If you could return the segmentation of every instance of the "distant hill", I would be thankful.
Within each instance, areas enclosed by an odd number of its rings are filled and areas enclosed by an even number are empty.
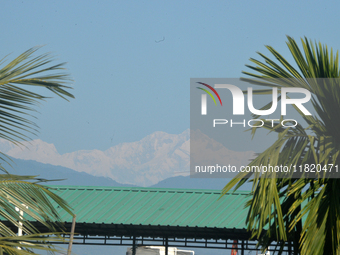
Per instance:
[[[134,187],[135,185],[119,183],[107,177],[100,177],[91,175],[84,172],[80,172],[64,167],[45,164],[31,160],[24,160],[12,158],[13,162],[12,164],[13,168],[3,165],[8,169],[11,174],[24,175],[36,175],[40,178],[52,180],[63,179],[65,180],[60,181],[47,182],[51,185],[70,185],[89,186]],[[169,188],[192,189],[221,189],[231,180],[227,178],[190,178],[190,176],[178,176],[176,177],[171,177],[161,181],[154,185],[149,186],[155,188]],[[251,184],[247,184],[242,187],[242,190],[251,190]]]
[[[48,182],[48,184],[55,185],[67,185],[90,186],[101,186],[132,187],[136,185],[119,183],[107,177],[102,177],[94,176],[84,172],[79,172],[65,167],[46,164],[31,160],[13,159],[12,168],[5,164],[4,165],[11,174],[24,175],[36,175],[40,178],[52,180],[65,179],[61,181]],[[221,189],[231,180],[226,178],[190,178],[190,176],[178,176],[176,177],[171,177],[161,181],[149,187],[162,188],[209,189]],[[242,190],[250,190],[251,185],[243,185]]]
[[[13,162],[11,165],[13,166],[12,168],[5,164],[4,165],[7,170],[12,174],[21,175],[36,175],[40,178],[52,180],[55,179],[64,179],[66,180],[58,181],[48,182],[48,184],[55,185],[68,185],[91,186],[134,186],[132,185],[122,184],[115,181],[107,177],[100,177],[94,176],[84,172],[78,172],[74,170],[64,167],[60,166],[56,166],[42,163],[31,160],[27,160],[17,159],[12,158]]]

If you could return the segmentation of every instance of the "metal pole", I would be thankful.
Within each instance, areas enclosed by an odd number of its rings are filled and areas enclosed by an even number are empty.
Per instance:
[[[22,230],[22,225],[23,225],[22,221],[19,221],[18,234],[18,236],[22,236],[23,231]],[[20,219],[23,219],[23,217],[22,217],[24,213],[22,212],[24,211],[20,210],[19,211],[20,216],[21,214]],[[21,247],[18,247],[18,250],[21,250]]]
[[[244,240],[242,240],[241,254],[242,255],[244,255]]]
[[[168,237],[166,237],[165,250],[165,255],[168,255]]]
[[[76,221],[76,215],[73,216],[71,231],[69,244],[68,249],[67,255],[71,255],[72,246],[74,234]]]
[[[136,238],[137,237],[133,236],[133,242],[132,251],[132,255],[136,255]]]
[[[18,236],[22,236],[23,234],[22,228],[23,224],[22,221],[19,221],[18,224],[19,222],[18,231]],[[24,212],[17,207],[15,207],[15,210],[19,212],[20,216],[19,216],[21,220],[23,219]],[[25,206],[28,210],[28,206],[27,206],[24,204],[21,205]],[[21,247],[17,247],[18,250],[21,250]],[[2,250],[1,251],[2,253]]]

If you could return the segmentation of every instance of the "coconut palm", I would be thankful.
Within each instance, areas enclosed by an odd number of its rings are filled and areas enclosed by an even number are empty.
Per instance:
[[[0,254],[33,254],[35,249],[57,251],[55,247],[46,242],[50,241],[63,240],[60,234],[63,229],[56,206],[73,215],[69,205],[44,185],[38,183],[45,180],[32,176],[21,176],[9,174],[9,169],[4,167],[5,162],[11,164],[11,160],[4,154],[0,152],[0,167],[3,172],[0,176],[0,227]],[[53,93],[65,99],[74,97],[66,90],[71,88],[67,85],[70,81],[69,75],[64,72],[64,63],[51,66],[52,57],[48,54],[32,56],[40,47],[30,49],[6,64],[7,56],[0,61],[0,105],[0,138],[8,140],[18,146],[22,145],[22,141],[28,141],[38,132],[38,127],[35,122],[35,107],[47,98],[36,91],[40,88],[47,89]],[[45,227],[48,233],[40,233],[32,222],[38,222]],[[19,227],[23,233],[22,237],[15,234]]]
[[[291,64],[271,46],[265,46],[274,57],[275,61],[261,53],[257,53],[265,60],[262,62],[254,59],[250,59],[255,65],[246,65],[256,73],[242,72],[252,77],[243,79],[251,83],[264,86],[277,87],[279,92],[282,87],[297,87],[304,88],[310,91],[312,95],[311,101],[316,114],[309,116],[304,115],[299,109],[295,108],[307,124],[304,128],[300,123],[294,127],[282,127],[279,122],[273,125],[264,125],[267,129],[278,134],[278,139],[267,149],[256,157],[249,165],[253,166],[266,165],[301,165],[320,164],[320,166],[339,165],[340,161],[340,134],[339,130],[340,120],[340,86],[339,77],[338,52],[335,53],[325,45],[310,41],[306,38],[302,39],[302,51],[295,40],[288,36],[287,45],[295,62]],[[289,241],[293,243],[294,254],[340,254],[340,182],[336,175],[332,175],[325,169],[314,175],[306,173],[300,178],[291,175],[279,176],[272,174],[271,178],[261,178],[258,174],[252,176],[246,173],[241,173],[223,188],[223,194],[233,188],[237,189],[248,181],[253,182],[251,197],[247,205],[249,209],[247,220],[248,230],[252,232],[254,238],[258,238],[262,247],[268,247],[271,242],[276,241],[283,248],[283,242]],[[261,90],[257,94],[270,93],[269,90]],[[255,134],[257,128],[253,128],[251,133]],[[270,103],[262,108],[269,109]],[[258,119],[262,116],[253,116]]]

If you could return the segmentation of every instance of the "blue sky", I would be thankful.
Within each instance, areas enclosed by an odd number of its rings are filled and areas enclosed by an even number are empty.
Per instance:
[[[45,45],[39,52],[53,52],[59,62],[67,62],[68,71],[75,81],[73,85],[76,99],[68,103],[58,98],[50,100],[41,106],[38,123],[41,128],[39,138],[55,145],[60,153],[64,153],[82,149],[97,149],[104,150],[119,143],[136,141],[156,131],[164,131],[170,133],[180,133],[189,128],[189,88],[190,78],[240,77],[250,57],[257,57],[256,51],[267,53],[263,45],[271,45],[291,61],[285,43],[287,34],[297,39],[303,36],[325,43],[335,49],[340,49],[340,36],[338,32],[338,15],[340,4],[335,1],[153,1],[79,1],[4,1],[0,10],[2,23],[1,57],[11,53],[10,59],[35,45]]]

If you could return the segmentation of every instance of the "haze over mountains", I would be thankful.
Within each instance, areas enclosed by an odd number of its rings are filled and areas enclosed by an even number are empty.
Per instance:
[[[82,150],[60,155],[53,144],[49,144],[39,139],[26,143],[26,148],[16,146],[0,138],[0,151],[16,159],[29,160],[33,160],[42,163],[34,166],[26,173],[34,174],[33,169],[49,169],[53,168],[55,173],[59,172],[60,174],[59,178],[67,178],[66,173],[73,179],[76,173],[69,169],[84,173],[76,178],[90,178],[90,176],[102,177],[103,185],[114,186],[116,182],[131,185],[142,186],[152,186],[170,177],[168,183],[176,184],[176,179],[172,179],[178,175],[185,176],[189,176],[189,156],[190,150],[189,129],[180,134],[168,134],[164,132],[156,132],[136,142],[119,144],[105,151],[95,150]],[[245,152],[236,152],[227,150],[231,164],[239,165],[248,163],[248,159],[253,156],[253,152],[249,151]],[[25,162],[17,160],[23,169]],[[26,166],[32,166],[33,162],[26,161]],[[101,181],[99,179],[93,180],[94,184]],[[178,176],[178,180],[189,180]],[[51,176],[41,176],[44,178],[53,178]],[[112,178],[115,182],[110,182]],[[62,166],[57,168],[53,166]],[[222,184],[226,181],[220,181]],[[19,174],[23,174],[21,170]],[[43,164],[50,164],[51,166]]]

